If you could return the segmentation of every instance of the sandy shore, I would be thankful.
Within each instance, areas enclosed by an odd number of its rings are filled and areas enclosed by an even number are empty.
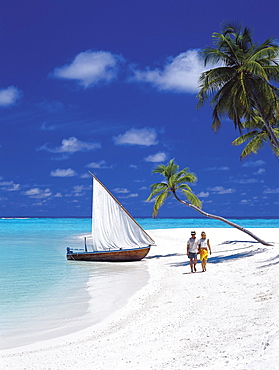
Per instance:
[[[190,273],[190,268],[185,252],[185,245],[190,233],[190,229],[153,230],[149,232],[157,243],[146,259],[150,276],[149,283],[131,297],[125,306],[112,314],[100,323],[74,334],[20,348],[0,351],[0,369],[56,370],[67,369],[99,370],[154,369],[247,369],[277,369],[279,358],[279,283],[278,275],[279,259],[279,238],[278,229],[252,229],[251,231],[266,241],[275,242],[274,246],[263,246],[238,230],[227,229],[206,229],[207,235],[211,242],[213,253],[208,263],[208,271],[202,274],[199,262],[197,273]],[[202,229],[196,229],[198,236]]]

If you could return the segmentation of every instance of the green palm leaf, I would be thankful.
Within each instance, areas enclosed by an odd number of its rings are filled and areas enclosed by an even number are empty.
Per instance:
[[[241,145],[247,143],[244,148],[241,154],[240,158],[243,159],[252,154],[256,154],[257,152],[263,148],[265,143],[269,143],[273,152],[274,152],[277,157],[279,155],[279,151],[272,143],[268,132],[262,122],[258,116],[257,122],[259,127],[242,135],[234,140],[232,144],[236,146]],[[276,137],[279,137],[279,128],[273,128]],[[245,126],[251,127],[255,127],[255,123],[250,123],[245,122]]]
[[[159,210],[163,205],[166,199],[170,197],[171,197],[172,194],[168,191],[165,191],[163,192],[157,196],[156,196],[154,205],[153,210],[152,217],[156,217],[158,214]]]
[[[155,183],[151,185],[151,192],[147,199],[148,202],[154,199],[153,213],[153,217],[157,216],[159,210],[164,203],[170,196],[175,195],[177,191],[181,191],[185,195],[186,199],[195,206],[201,207],[201,201],[193,193],[191,187],[186,183],[195,183],[197,179],[196,175],[192,173],[186,168],[179,170],[179,166],[175,164],[174,159],[169,161],[167,166],[162,164],[157,166],[153,171],[154,174],[159,173],[164,177],[164,181],[159,183]]]
[[[251,140],[250,140],[243,150],[241,154],[241,159],[247,157],[247,156],[252,154],[252,153],[256,154],[259,150],[263,148],[265,139],[263,135],[261,134],[260,134],[256,136]]]

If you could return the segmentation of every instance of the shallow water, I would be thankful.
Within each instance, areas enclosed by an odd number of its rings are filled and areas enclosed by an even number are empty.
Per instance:
[[[7,348],[17,345],[27,344],[38,339],[45,339],[71,332],[81,329],[104,318],[107,314],[125,303],[127,298],[135,291],[148,282],[148,273],[144,263],[131,265],[123,264],[117,265],[67,261],[65,257],[66,246],[83,248],[83,238],[76,236],[90,231],[91,223],[90,219],[1,219],[0,223],[1,241],[0,247],[1,255],[0,283],[1,289],[0,314],[0,349]],[[126,293],[119,287],[119,281],[125,289]],[[94,286],[89,290],[89,279]],[[133,286],[128,282],[134,280]],[[132,275],[137,275],[135,280]]]

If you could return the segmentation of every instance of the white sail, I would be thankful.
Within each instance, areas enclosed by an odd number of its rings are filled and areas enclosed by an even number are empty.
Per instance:
[[[98,180],[93,176],[93,198],[92,221],[92,228],[93,250],[96,251],[127,249],[144,247],[155,244],[152,239],[136,222],[118,202]]]

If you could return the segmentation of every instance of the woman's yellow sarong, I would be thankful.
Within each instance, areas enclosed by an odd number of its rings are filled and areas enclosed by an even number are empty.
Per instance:
[[[201,261],[205,259],[206,261],[208,258],[208,250],[206,249],[202,249],[204,248],[200,249],[200,259]]]

